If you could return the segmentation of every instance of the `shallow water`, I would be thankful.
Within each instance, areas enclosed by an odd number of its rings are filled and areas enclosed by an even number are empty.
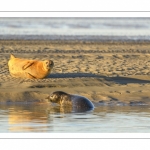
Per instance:
[[[63,133],[119,133],[146,133],[150,132],[150,107],[144,106],[130,106],[108,107],[103,106],[95,108],[93,111],[87,112],[75,113],[71,113],[70,110],[63,110],[58,107],[53,107],[46,105],[6,105],[0,105],[0,132],[3,133],[29,132],[30,133],[37,132],[42,133],[40,132]]]
[[[89,35],[108,36],[134,36],[138,38],[144,38],[141,36],[148,36],[146,37],[150,39],[150,18],[124,18],[126,17],[118,18],[108,18],[104,17],[100,18],[92,18],[89,17],[85,18],[0,18],[0,35],[10,35],[6,37],[4,38],[10,38],[9,36],[12,35],[24,35],[29,37],[31,35],[60,35],[58,36],[66,35],[70,35],[74,36],[78,35],[91,36]],[[10,37],[13,38],[15,37]]]

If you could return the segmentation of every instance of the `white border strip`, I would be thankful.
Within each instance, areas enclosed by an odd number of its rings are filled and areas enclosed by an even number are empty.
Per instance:
[[[0,135],[0,139],[10,139],[8,138],[17,139],[17,138],[22,139],[30,138],[37,139],[62,139],[77,139],[75,138],[84,139],[133,139],[150,139],[150,134],[148,133],[1,133]]]
[[[149,1],[147,0],[140,0],[136,1],[132,0],[85,0],[87,1],[83,0],[20,0],[5,0],[1,1],[1,11],[17,11],[15,10],[22,11],[59,11],[57,10],[62,11],[110,11],[108,10],[115,11],[149,11]]]

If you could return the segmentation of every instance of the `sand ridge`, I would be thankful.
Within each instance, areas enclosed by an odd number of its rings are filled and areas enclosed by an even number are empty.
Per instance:
[[[16,40],[1,40],[0,43],[0,93],[1,96],[0,101],[29,101],[33,100],[41,101],[50,93],[57,90],[61,90],[69,93],[82,95],[90,99],[96,106],[103,105],[144,105],[149,104],[150,96],[149,90],[150,84],[150,42],[144,42],[109,42],[87,41],[89,42],[79,41],[40,41],[32,40],[34,41]],[[55,65],[50,75],[44,79],[24,79],[11,77],[9,73],[7,63],[11,53],[16,56],[31,59],[35,59],[40,60],[45,59],[49,59],[53,60]],[[19,92],[20,96],[17,96]],[[28,98],[26,97],[28,92]]]

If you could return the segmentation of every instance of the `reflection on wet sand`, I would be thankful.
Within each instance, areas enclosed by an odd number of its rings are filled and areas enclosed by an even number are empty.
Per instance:
[[[33,132],[34,131],[40,131],[40,132],[48,130],[50,126],[47,125],[51,122],[49,121],[51,121],[48,114],[47,114],[45,110],[50,106],[45,107],[47,106],[36,105],[38,106],[30,105],[12,105],[10,106],[0,106],[0,109],[8,109],[8,118],[9,130],[14,132],[21,131]],[[36,123],[40,124],[40,128],[39,126],[37,127],[30,124],[35,124],[33,123],[37,124]]]
[[[93,111],[93,109],[89,108],[91,109],[87,108],[80,108],[69,106],[57,106],[55,107],[51,107],[49,111],[49,113],[59,113],[63,114],[70,113],[85,113],[91,111]]]
[[[32,112],[25,110],[25,111],[9,112],[9,124],[19,124],[24,123],[32,121],[31,120],[35,122],[37,121],[41,123],[47,123],[47,119],[45,118],[47,118],[46,114],[39,112]]]

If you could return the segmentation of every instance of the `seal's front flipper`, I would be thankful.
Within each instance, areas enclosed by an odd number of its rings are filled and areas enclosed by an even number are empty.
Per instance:
[[[36,77],[35,77],[31,74],[30,73],[26,73],[26,78],[32,79],[36,79]]]
[[[33,62],[28,62],[21,68],[24,70],[33,65],[35,63]]]

